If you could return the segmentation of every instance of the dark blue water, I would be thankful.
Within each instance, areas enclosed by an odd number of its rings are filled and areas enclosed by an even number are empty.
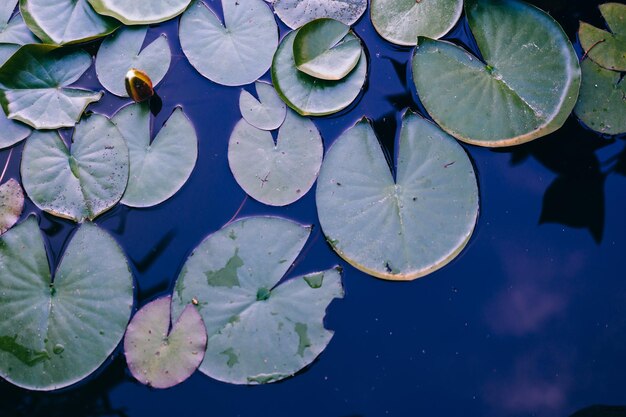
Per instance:
[[[474,237],[464,252],[446,268],[412,283],[391,283],[366,276],[341,261],[324,241],[316,216],[314,191],[287,208],[271,208],[246,198],[229,171],[226,155],[229,133],[240,118],[238,103],[240,89],[218,86],[199,76],[180,53],[176,20],[150,29],[148,42],[165,31],[176,54],[167,77],[157,89],[164,106],[153,122],[156,131],[179,104],[196,125],[200,143],[199,161],[190,180],[175,197],[152,209],[132,209],[120,205],[96,220],[116,237],[127,253],[135,273],[138,305],[170,291],[187,254],[204,238],[230,220],[244,201],[239,217],[270,213],[317,226],[291,275],[343,265],[346,299],[335,301],[328,310],[327,327],[336,331],[332,342],[316,362],[292,379],[266,386],[244,387],[220,383],[198,373],[178,387],[163,391],[149,389],[131,379],[119,351],[90,381],[58,393],[34,394],[0,382],[0,416],[219,416],[330,417],[373,416],[568,416],[593,404],[626,405],[626,150],[624,138],[603,138],[583,128],[573,116],[559,132],[524,146],[496,151],[466,146],[480,177],[481,213]],[[354,26],[368,48],[370,75],[364,93],[351,108],[335,116],[315,119],[327,146],[364,115],[374,120],[380,139],[392,155],[400,113],[406,107],[420,109],[407,65],[412,50],[392,46],[376,36],[367,15]],[[579,18],[599,26],[603,25],[594,0],[533,1],[558,19],[574,42]],[[49,239],[54,264],[75,225],[42,213],[40,222]],[[91,110],[111,114],[125,102],[109,95]],[[578,416],[593,417],[626,416],[623,408],[598,408]],[[472,45],[462,21],[449,37]],[[8,175],[18,177],[20,144],[14,150]],[[93,69],[80,80],[82,86],[100,88]],[[8,157],[7,151],[0,153],[0,163]],[[220,1],[207,1],[216,10]],[[37,210],[30,202],[25,213]]]

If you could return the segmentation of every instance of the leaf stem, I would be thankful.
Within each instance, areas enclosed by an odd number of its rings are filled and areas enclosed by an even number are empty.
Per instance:
[[[0,183],[1,183],[5,175],[12,156],[13,148],[11,148],[8,156],[3,170],[1,175],[0,176]]]

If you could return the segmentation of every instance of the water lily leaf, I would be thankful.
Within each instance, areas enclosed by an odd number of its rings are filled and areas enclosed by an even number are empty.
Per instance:
[[[191,174],[196,164],[198,153],[197,135],[193,126],[180,108],[176,109],[151,144],[150,113],[148,104],[131,104],[118,112],[112,120],[125,139],[128,146],[130,158],[130,174],[127,188],[121,201],[125,205],[135,207],[148,207],[156,205],[170,198],[183,186]]]
[[[171,53],[167,39],[165,35],[160,36],[141,51],[148,27],[142,27],[131,27],[118,31],[104,41],[99,49],[96,59],[96,71],[100,82],[110,92],[121,97],[128,97],[125,85],[125,75],[131,69],[137,69],[147,73],[155,87],[162,80],[170,67],[171,59]]]
[[[326,308],[334,298],[343,298],[340,271],[336,269],[310,274],[279,283],[301,250],[310,233],[310,229],[285,219],[265,217],[255,217],[237,221],[212,234],[199,245],[188,259],[176,283],[172,314],[178,315],[190,301],[196,303],[205,323],[209,337],[206,354],[199,371],[221,381],[238,384],[258,384],[274,382],[291,376],[312,362],[327,346],[333,333],[325,329],[323,323]]]
[[[143,25],[163,22],[171,19],[183,13],[192,0],[137,0],[133,1],[123,0],[89,0],[89,2],[96,12],[102,15],[110,16],[120,21],[126,25]]]
[[[267,130],[273,130],[279,128],[285,120],[286,114],[286,105],[280,98],[272,86],[266,83],[256,81],[255,86],[259,99],[258,101],[249,91],[242,90],[239,100],[240,111],[243,117],[249,124],[260,129]]]
[[[112,207],[121,199],[128,181],[129,163],[128,149],[124,140],[116,127],[105,116],[93,115],[77,124],[69,150],[58,133],[53,131],[41,132],[34,132],[25,143],[22,155],[21,172],[24,187],[31,200],[41,209],[57,216],[80,222],[86,219],[91,220]]]
[[[44,43],[60,45],[84,42],[105,36],[116,30],[120,23],[113,19],[98,15],[86,0],[20,0],[20,10],[25,22],[33,33],[39,37]]]
[[[588,57],[601,66],[607,69],[619,71],[626,71],[626,5],[617,3],[608,3],[598,6],[611,32],[606,31],[595,27],[584,22],[581,22],[579,30],[579,38],[581,45]]]
[[[426,1],[404,0],[372,0],[370,10],[372,23],[377,32],[387,41],[400,45],[416,45],[418,36],[422,36],[437,39],[449,32],[459,19],[463,9],[463,0],[448,0]]]
[[[297,32],[291,32],[282,41],[274,57],[272,68],[272,80],[277,92],[286,104],[300,114],[305,116],[309,115],[320,116],[335,113],[349,106],[359,94],[365,82],[367,73],[367,60],[363,51],[356,67],[349,75],[338,81],[320,80],[298,70],[295,63],[293,53],[293,44]]]
[[[293,45],[294,62],[300,71],[317,78],[327,80],[340,80],[350,73],[356,66],[362,54],[362,49],[360,41],[350,30],[349,26],[332,19],[325,18],[306,23],[296,34]]]
[[[0,236],[8,230],[18,221],[20,216],[21,216],[24,204],[24,195],[20,185],[15,179],[11,179],[0,186]]]
[[[11,56],[20,48],[20,45],[12,44],[0,44],[0,67],[6,63]]]
[[[271,133],[251,126],[244,119],[237,124],[230,138],[228,152],[229,165],[238,183],[250,196],[259,201],[272,206],[283,206],[293,203],[302,197],[309,191],[316,179],[322,162],[323,148],[321,136],[313,122],[289,111],[278,135],[277,143],[274,143]]]
[[[331,18],[339,21],[347,25],[352,25],[362,16],[367,7],[367,0],[273,0],[273,6],[276,13],[283,22],[292,29],[296,29],[313,20],[320,18]]]
[[[272,12],[262,0],[222,0],[224,19],[224,26],[215,13],[200,1],[195,1],[181,18],[180,29],[180,40],[183,51],[196,70],[205,77],[219,84],[230,86],[244,85],[255,81],[269,69],[278,43],[278,29]]]
[[[25,139],[29,136],[32,131],[30,127],[22,123],[7,118],[3,111],[0,111],[0,149],[8,148]]]
[[[130,317],[133,300],[133,279],[123,252],[114,239],[96,225],[87,222],[79,227],[71,240],[56,272],[52,278],[44,243],[35,217],[30,217],[0,237],[0,335],[0,375],[11,383],[28,389],[45,391],[59,389],[80,381],[95,371],[109,356],[120,342]]]
[[[191,376],[202,362],[207,344],[206,328],[201,316],[193,305],[188,305],[175,323],[171,323],[171,296],[152,301],[137,312],[129,324],[124,341],[124,349],[129,369],[135,378],[144,384],[157,388],[169,388],[182,382]]]
[[[355,267],[375,277],[392,280],[411,280],[428,274],[442,267],[456,257],[467,243],[474,229],[478,213],[478,191],[476,177],[470,160],[460,145],[436,126],[415,114],[406,113],[403,118],[399,147],[396,180],[392,175],[384,154],[372,128],[367,120],[361,121],[335,141],[327,153],[318,180],[316,199],[320,224],[327,239],[338,254]]]
[[[14,11],[19,0],[4,0],[0,6],[0,43],[5,44],[5,43],[9,44],[22,45],[32,43],[38,43],[39,41],[26,25],[19,12],[13,15],[13,11]]]
[[[91,57],[86,52],[80,51],[72,52],[49,45],[24,45],[0,68],[0,85],[4,88],[0,92],[0,103],[9,118],[23,122],[37,129],[54,129],[74,126],[88,104],[99,100],[103,93],[70,87],[91,65]]]
[[[567,37],[557,22],[544,12],[523,2],[514,0],[468,0],[466,4],[466,12],[471,30],[484,59],[484,63],[463,49],[449,42],[420,38],[412,61],[413,77],[419,97],[431,117],[446,131],[462,141],[483,146],[510,146],[526,142],[548,134],[560,128],[571,112],[576,102],[580,83],[580,69],[577,57]]]

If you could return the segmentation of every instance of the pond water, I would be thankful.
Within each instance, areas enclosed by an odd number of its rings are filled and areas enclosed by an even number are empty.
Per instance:
[[[53,394],[31,393],[0,382],[0,416],[168,416],[172,415],[341,417],[356,416],[568,416],[593,404],[626,405],[626,275],[623,262],[626,251],[626,150],[624,138],[604,138],[582,127],[573,115],[560,131],[527,145],[496,151],[465,145],[479,175],[481,211],[476,231],[468,247],[451,264],[424,278],[408,283],[385,282],[360,273],[337,257],[321,235],[313,191],[291,206],[275,209],[247,199],[229,171],[226,155],[229,134],[240,118],[238,103],[240,88],[221,87],[199,76],[179,50],[177,20],[152,27],[146,43],[165,32],[175,52],[170,71],[157,90],[164,106],[153,122],[156,131],[179,104],[196,126],[200,143],[198,163],[188,183],[172,199],[152,209],[132,209],[119,205],[96,221],[112,233],[124,248],[135,272],[138,306],[170,291],[184,261],[196,244],[233,218],[259,214],[278,215],[316,226],[312,236],[290,275],[325,269],[337,264],[344,266],[345,299],[332,302],[325,324],[336,333],[326,350],[309,368],[284,382],[252,388],[223,384],[198,373],[179,386],[165,391],[153,390],[132,380],[119,350],[96,375],[80,385]],[[354,105],[339,114],[315,120],[327,147],[344,131],[364,115],[373,120],[377,132],[391,156],[402,109],[420,109],[407,64],[413,51],[386,43],[374,31],[367,15],[354,26],[369,52],[370,72],[365,91]],[[603,23],[594,0],[537,0],[530,2],[552,13],[573,41],[580,19],[601,27]],[[41,225],[50,240],[50,250],[55,264],[75,224],[41,213]],[[90,109],[110,115],[125,102],[109,95]],[[448,37],[472,45],[463,20]],[[17,177],[21,145],[14,149],[7,176]],[[84,87],[100,88],[93,68],[78,83]],[[29,201],[25,213],[38,211]],[[220,1],[207,1],[217,11]],[[0,163],[7,159],[7,151],[0,153]],[[619,416],[626,415],[622,409],[612,409]]]

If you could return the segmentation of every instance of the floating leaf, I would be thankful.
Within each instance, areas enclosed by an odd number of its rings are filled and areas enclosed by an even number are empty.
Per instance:
[[[29,29],[19,13],[13,14],[18,1],[19,0],[4,0],[0,6],[0,43],[5,44],[9,44],[22,45],[32,43],[38,43],[39,41]]]
[[[15,179],[11,179],[0,186],[0,236],[8,230],[18,221],[20,216],[21,216],[24,204],[24,195],[20,185]]]
[[[357,66],[349,75],[338,81],[319,80],[298,70],[295,64],[293,53],[293,43],[297,32],[291,32],[282,41],[274,57],[272,68],[272,80],[277,92],[286,104],[303,116],[309,115],[320,116],[335,113],[349,106],[359,94],[365,82],[367,73],[367,60],[363,51]]]
[[[456,23],[461,15],[463,8],[463,0],[455,0],[420,1],[410,0],[372,0],[370,10],[372,23],[377,32],[387,41],[400,45],[416,45],[418,36],[422,36],[437,39],[449,32]]]
[[[238,183],[251,197],[266,204],[274,206],[282,206],[290,204],[301,198],[309,191],[316,179],[322,162],[323,146],[321,137],[315,125],[309,120],[289,111],[275,143],[270,132],[255,128],[243,120],[236,125],[229,142],[228,157],[230,167]]]
[[[22,123],[7,118],[3,111],[0,111],[0,149],[8,148],[25,139],[29,136],[32,131],[30,127]]]
[[[98,14],[113,17],[126,25],[143,25],[163,22],[171,19],[183,13],[192,0],[137,0],[133,1],[125,0],[88,0]]]
[[[93,219],[113,206],[121,199],[128,181],[129,163],[128,148],[117,128],[105,116],[93,115],[77,124],[70,150],[57,132],[34,132],[26,142],[22,154],[21,173],[24,187],[31,200],[41,209],[58,216],[80,222],[86,219]]]
[[[436,126],[415,114],[407,113],[403,118],[399,147],[396,179],[392,176],[387,161],[369,121],[363,120],[336,140],[327,153],[319,176],[316,199],[320,223],[326,238],[339,255],[358,269],[376,277],[393,280],[411,280],[428,274],[442,267],[456,257],[468,242],[476,223],[478,212],[478,192],[475,174],[471,162],[460,145]]]
[[[520,144],[548,134],[560,128],[571,112],[576,102],[580,83],[580,69],[577,57],[567,37],[557,22],[544,12],[521,1],[509,0],[469,0],[466,4],[466,12],[471,30],[484,59],[484,63],[463,49],[449,42],[420,38],[413,59],[413,78],[421,101],[432,118],[445,130],[460,140],[477,145],[493,147]]]
[[[53,279],[51,274],[44,243],[35,217],[30,217],[0,237],[0,375],[13,384],[29,389],[47,391],[66,387],[83,379],[100,367],[120,342],[129,319],[133,302],[133,279],[122,250],[110,236],[96,225],[89,223],[80,226],[69,243]]]
[[[9,118],[23,122],[37,129],[51,129],[74,126],[88,104],[99,100],[103,94],[68,86],[76,81],[91,65],[91,57],[84,51],[71,52],[48,45],[24,45],[0,69],[0,85],[4,88],[0,92],[0,103]]]
[[[182,382],[191,376],[202,362],[207,344],[206,328],[201,316],[193,305],[188,305],[175,323],[171,324],[171,296],[152,301],[137,312],[129,324],[124,341],[124,349],[129,369],[135,378],[144,384],[157,388],[169,388]]]
[[[195,166],[198,154],[197,136],[194,128],[181,109],[177,107],[151,144],[150,112],[148,104],[133,104],[122,109],[111,119],[125,139],[128,146],[130,158],[130,174],[127,188],[121,201],[125,205],[135,207],[148,207],[156,205],[170,198],[185,184]]]
[[[276,13],[283,22],[292,29],[296,29],[313,20],[320,18],[331,18],[339,21],[347,25],[352,25],[362,16],[367,7],[367,0],[273,0],[273,6]]]
[[[279,128],[285,120],[286,114],[286,105],[280,98],[272,86],[266,83],[257,81],[254,85],[259,98],[259,101],[251,94],[243,89],[240,95],[239,104],[241,113],[244,119],[251,125],[260,129],[267,130],[273,130]]]
[[[196,70],[205,77],[219,84],[230,86],[244,85],[255,81],[269,69],[278,43],[278,29],[272,12],[262,0],[222,0],[224,26],[213,11],[200,1],[195,1],[181,18],[180,29],[180,40],[183,51]]]
[[[581,22],[578,34],[581,45],[588,57],[601,66],[607,69],[619,71],[626,71],[626,5],[617,3],[608,3],[598,6],[611,32],[606,31],[595,27],[584,22]]]
[[[101,84],[110,92],[121,97],[128,97],[125,85],[125,78],[128,71],[132,69],[141,70],[147,74],[155,87],[160,82],[168,71],[171,61],[171,53],[166,36],[161,34],[157,39],[141,50],[148,28],[144,26],[127,28],[116,32],[102,43],[96,58],[96,71]]]
[[[329,343],[333,333],[324,328],[323,323],[326,308],[334,298],[344,297],[340,272],[336,269],[310,274],[279,283],[298,255],[310,234],[310,229],[281,218],[257,217],[236,221],[205,239],[194,251],[185,264],[176,284],[172,314],[177,315],[191,302],[197,303],[209,336],[207,351],[200,369],[203,373],[221,381],[238,384],[258,384],[274,382],[291,376],[312,362]]]

